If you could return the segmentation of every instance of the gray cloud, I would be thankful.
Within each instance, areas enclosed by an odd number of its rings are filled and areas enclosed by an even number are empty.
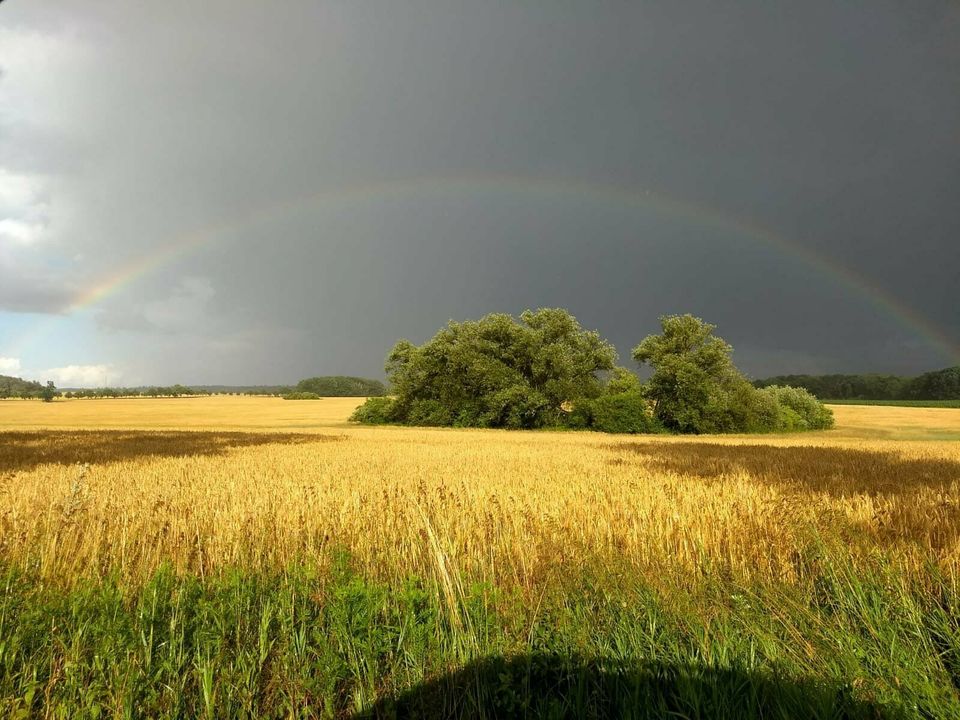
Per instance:
[[[378,373],[384,352],[399,335],[422,341],[447,319],[562,304],[615,341],[624,356],[664,312],[694,311],[717,323],[750,373],[843,370],[913,371],[946,364],[951,358],[844,277],[850,274],[935,325],[953,346],[960,346],[956,293],[960,274],[960,13],[953,2],[891,2],[716,5],[712,3],[283,3],[33,3],[10,0],[1,8],[0,102],[0,171],[28,179],[33,194],[0,213],[33,232],[29,251],[0,234],[0,309],[61,311],[77,293],[128,276],[95,307],[100,359],[151,381],[272,382],[318,372]],[[162,248],[198,244],[145,274],[128,273]],[[612,186],[674,200],[632,204]],[[822,258],[811,266],[783,249],[791,243]],[[768,229],[765,240],[736,230],[756,224]],[[497,185],[496,176],[527,179]]]
[[[28,312],[58,314],[64,312],[70,305],[77,291],[76,279],[56,269],[36,264],[31,252],[25,252],[16,247],[7,247],[6,244],[15,246],[20,244],[18,241],[0,237],[0,241],[6,245],[0,245],[0,308],[15,312]]]

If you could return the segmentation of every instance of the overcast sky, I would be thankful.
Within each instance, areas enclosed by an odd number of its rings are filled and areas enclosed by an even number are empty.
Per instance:
[[[692,312],[716,323],[747,374],[856,371],[915,372],[960,363],[960,8],[957,2],[684,2],[304,1],[105,2],[8,0],[0,5],[0,373],[55,380],[60,386],[157,383],[276,383],[316,374],[382,375],[383,356],[398,337],[423,341],[448,320],[560,305],[616,343],[626,365],[632,345],[656,328],[660,314]]]

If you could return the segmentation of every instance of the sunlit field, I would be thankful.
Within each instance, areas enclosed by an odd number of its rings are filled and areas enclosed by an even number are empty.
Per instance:
[[[263,715],[299,717],[408,713],[430,706],[461,715],[601,715],[628,707],[635,716],[750,717],[749,708],[780,708],[772,717],[950,717],[959,712],[960,654],[960,409],[836,406],[837,430],[799,435],[672,437],[351,426],[346,420],[358,400],[285,401],[274,398],[203,398],[0,402],[0,549],[6,584],[0,603],[0,710],[41,714],[61,708],[99,708],[104,715]],[[516,694],[513,676],[567,691]]]
[[[439,548],[473,577],[533,589],[551,572],[594,556],[656,574],[679,571],[687,580],[708,568],[751,578],[796,580],[796,551],[814,535],[841,540],[854,553],[883,547],[916,568],[931,557],[951,573],[957,569],[960,444],[859,438],[960,432],[960,411],[893,408],[839,407],[837,431],[815,435],[703,438],[609,436],[601,434],[351,427],[345,420],[358,402],[352,398],[294,402],[272,398],[227,397],[0,403],[5,426],[20,414],[22,425],[55,429],[4,431],[0,465],[4,480],[4,556],[61,583],[114,570],[126,578],[144,579],[166,562],[181,570],[200,573],[230,567],[275,570],[303,559],[321,563],[331,547],[346,548],[371,574],[394,579],[432,569]],[[89,429],[98,416],[107,430]]]
[[[16,429],[47,428],[98,429],[115,428],[153,430],[163,429],[206,430],[234,429],[239,430],[267,429],[271,430],[304,431],[326,430],[333,426],[346,427],[349,415],[363,400],[358,398],[327,398],[316,401],[287,401],[274,397],[242,396],[211,396],[206,397],[89,399],[68,400],[62,398],[52,403],[12,400],[0,402],[0,428]]]

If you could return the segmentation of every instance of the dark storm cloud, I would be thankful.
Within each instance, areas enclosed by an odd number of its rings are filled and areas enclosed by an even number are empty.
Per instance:
[[[960,11],[950,2],[776,3],[458,3],[31,3],[9,0],[0,13],[0,109],[0,169],[23,180],[10,191],[43,198],[44,231],[28,248],[67,283],[101,286],[158,249],[191,237],[212,241],[108,293],[98,306],[100,343],[113,362],[151,380],[266,382],[317,372],[378,373],[385,350],[399,335],[422,341],[447,319],[563,304],[616,342],[623,355],[667,312],[693,311],[719,324],[747,371],[916,370],[950,363],[949,355],[850,281],[851,274],[935,325],[950,344],[960,345],[956,290],[960,276]],[[43,306],[0,265],[0,307],[13,310]],[[676,201],[629,204],[609,187],[632,188]],[[792,242],[822,258],[812,265],[783,250]],[[339,188],[375,188],[385,182],[406,191],[335,193]],[[23,228],[38,204],[10,215]],[[527,178],[497,188],[496,176]],[[297,201],[329,190],[333,199]],[[595,190],[556,192],[563,184]]]

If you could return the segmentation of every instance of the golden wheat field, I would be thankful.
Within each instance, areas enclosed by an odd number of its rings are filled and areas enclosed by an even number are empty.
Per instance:
[[[235,566],[270,569],[305,560],[322,564],[332,548],[347,548],[369,573],[388,578],[447,570],[530,588],[595,559],[614,561],[648,576],[693,579],[706,568],[737,578],[791,582],[803,573],[797,549],[817,540],[840,543],[865,560],[878,551],[900,564],[908,576],[931,558],[953,578],[960,569],[960,442],[943,438],[960,437],[960,410],[836,406],[837,430],[803,435],[709,438],[616,436],[573,432],[520,432],[352,426],[345,421],[359,400],[345,399],[294,402],[258,397],[0,402],[0,554],[4,560],[35,568],[41,576],[60,582],[117,571],[130,581],[146,577],[163,564],[204,575]]]

